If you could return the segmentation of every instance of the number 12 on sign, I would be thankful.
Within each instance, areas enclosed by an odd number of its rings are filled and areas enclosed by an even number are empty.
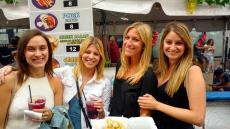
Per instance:
[[[80,46],[79,45],[75,45],[73,46],[66,46],[66,52],[78,52],[80,48]]]

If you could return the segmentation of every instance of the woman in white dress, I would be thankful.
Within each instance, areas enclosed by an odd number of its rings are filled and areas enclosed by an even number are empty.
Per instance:
[[[56,105],[62,105],[63,95],[63,90],[61,82],[58,78],[53,76],[52,63],[51,65],[52,56],[52,52],[50,44],[45,34],[37,30],[29,30],[22,36],[18,45],[17,62],[17,70],[12,72],[5,77],[5,82],[0,87],[0,113],[1,111],[0,120],[0,128],[13,129],[23,129],[27,128],[32,129],[37,129],[42,121],[50,121],[53,114],[51,108]],[[34,112],[42,113],[41,119],[37,119],[29,117],[24,117],[24,110],[28,110],[28,101],[30,97],[30,91],[32,96],[44,96],[46,99],[45,108],[39,109],[33,109]]]

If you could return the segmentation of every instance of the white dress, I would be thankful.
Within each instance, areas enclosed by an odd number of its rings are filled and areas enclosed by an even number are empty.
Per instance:
[[[31,92],[32,96],[37,96],[37,95],[46,97],[46,102],[45,106],[49,108],[52,108],[54,105],[54,94],[52,89],[49,83],[47,76],[44,77],[40,78],[32,78],[30,76],[27,80],[16,93],[12,101],[9,111],[9,117],[6,129],[36,129],[40,126],[40,122],[34,122],[24,116],[24,110],[28,110],[28,100],[30,96],[29,93],[29,84],[31,88]]]

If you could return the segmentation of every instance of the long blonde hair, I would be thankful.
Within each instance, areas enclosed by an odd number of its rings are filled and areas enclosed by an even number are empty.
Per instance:
[[[185,47],[184,53],[180,59],[179,59],[176,67],[171,78],[169,80],[165,89],[167,94],[171,97],[177,92],[180,86],[184,81],[187,73],[192,63],[193,53],[192,40],[187,27],[185,24],[177,22],[171,22],[166,25],[166,26],[160,42],[159,53],[159,61],[156,73],[158,77],[162,77],[164,80],[167,76],[167,73],[169,69],[169,61],[168,57],[164,54],[163,47],[164,42],[165,38],[170,32],[174,32],[183,40]]]
[[[116,77],[119,79],[128,79],[128,81],[130,84],[134,84],[138,82],[147,70],[150,65],[150,61],[152,52],[152,32],[150,26],[144,23],[140,22],[137,22],[132,24],[126,28],[123,34],[123,37],[125,37],[130,29],[131,29],[135,28],[138,33],[139,33],[141,40],[142,41],[144,45],[140,60],[138,66],[136,70],[136,73],[131,77],[133,78],[129,78],[125,76],[126,73],[130,64],[130,60],[129,58],[125,56],[124,48],[124,44],[123,44],[121,56],[121,65],[117,73]],[[123,40],[124,42],[124,39]]]
[[[80,50],[79,53],[79,57],[78,59],[79,65],[77,65],[75,66],[73,71],[74,73],[75,78],[78,78],[79,74],[80,73],[78,72],[83,73],[84,64],[82,60],[82,56],[90,45],[94,45],[97,49],[100,55],[100,60],[98,64],[96,65],[96,69],[97,75],[96,80],[99,80],[104,77],[104,66],[105,62],[104,51],[103,45],[100,39],[92,36],[87,37],[84,41],[83,39],[83,42],[81,44]]]

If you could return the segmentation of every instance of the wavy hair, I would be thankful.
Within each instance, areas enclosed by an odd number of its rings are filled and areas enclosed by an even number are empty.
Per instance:
[[[104,76],[104,67],[105,61],[104,50],[102,42],[99,38],[91,36],[90,36],[83,40],[83,41],[80,48],[78,62],[80,64],[75,66],[73,71],[75,78],[78,78],[79,74],[80,73],[78,72],[83,73],[84,65],[83,61],[82,60],[82,56],[90,45],[94,45],[97,49],[100,55],[100,60],[98,64],[96,65],[96,69],[97,75],[96,80],[99,80],[103,78]]]
[[[124,45],[125,44],[123,44],[121,56],[121,65],[117,73],[116,78],[121,79],[128,79],[128,81],[130,84],[134,84],[138,82],[147,70],[150,65],[150,61],[152,52],[152,31],[149,25],[142,22],[137,22],[132,24],[126,28],[123,34],[123,37],[125,37],[129,31],[130,30],[134,28],[138,33],[140,37],[141,41],[144,44],[143,49],[136,72],[132,77],[132,78],[125,76],[128,70],[128,68],[130,64],[130,58],[126,56],[125,57]],[[125,39],[126,38],[123,38],[123,43]]]
[[[187,73],[192,63],[193,53],[192,40],[187,27],[185,24],[178,22],[171,22],[167,24],[163,33],[160,43],[159,52],[158,50],[159,59],[158,66],[156,72],[157,76],[166,79],[168,70],[169,70],[169,61],[168,57],[164,54],[163,48],[165,37],[171,32],[175,32],[182,40],[185,46],[185,50],[184,53],[180,59],[179,59],[175,69],[173,73],[173,75],[169,80],[165,89],[167,94],[171,97],[177,92],[180,86],[184,81]]]

